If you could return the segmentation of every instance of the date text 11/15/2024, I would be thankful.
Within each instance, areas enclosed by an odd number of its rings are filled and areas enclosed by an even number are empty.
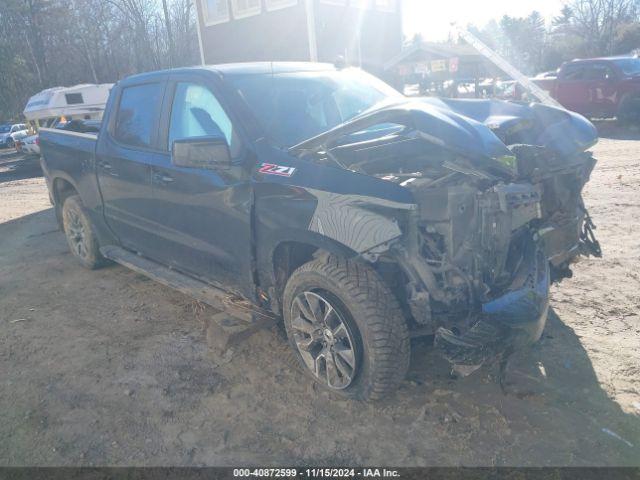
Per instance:
[[[300,470],[291,468],[240,469],[233,470],[233,476],[237,478],[247,477],[260,478],[359,478],[400,478],[401,476],[397,470],[382,468],[364,468],[360,469],[346,468],[308,468]]]

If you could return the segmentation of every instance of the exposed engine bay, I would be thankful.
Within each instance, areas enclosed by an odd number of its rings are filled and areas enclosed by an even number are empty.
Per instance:
[[[527,105],[487,100],[453,100],[425,99],[378,108],[291,149],[315,162],[323,162],[403,186],[412,192],[417,209],[394,213],[373,205],[369,208],[383,215],[393,215],[403,235],[365,252],[365,256],[395,290],[416,330],[435,335],[435,343],[460,372],[469,372],[518,343],[538,340],[547,318],[549,284],[571,276],[570,264],[580,255],[601,256],[600,247],[593,234],[594,227],[580,195],[597,161],[586,150],[598,141],[595,129],[584,117],[562,110],[537,104]]]

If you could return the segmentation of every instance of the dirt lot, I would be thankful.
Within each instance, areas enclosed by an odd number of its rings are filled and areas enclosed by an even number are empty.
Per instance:
[[[63,235],[57,230],[43,179],[38,177],[38,163],[6,154],[0,156],[0,465],[111,465],[370,464],[402,466],[494,465],[640,465],[640,135],[610,132],[605,124],[604,138],[595,150],[600,161],[586,195],[605,253],[604,260],[586,259],[576,266],[574,278],[553,289],[553,312],[541,343],[515,359],[506,396],[495,382],[495,371],[487,368],[464,380],[450,380],[447,365],[436,357],[424,340],[415,342],[412,371],[400,391],[382,404],[370,405],[334,399],[314,389],[309,381],[281,360],[284,343],[277,331],[262,331],[225,354],[207,348],[204,320],[213,313],[182,295],[115,265],[94,273],[81,269],[68,252]]]

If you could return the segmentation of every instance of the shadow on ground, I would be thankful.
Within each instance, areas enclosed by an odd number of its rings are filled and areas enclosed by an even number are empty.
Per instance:
[[[26,156],[10,151],[0,151],[0,183],[31,178],[40,177],[43,175],[38,156]]]
[[[457,380],[448,379],[449,366],[437,357],[428,345],[422,344],[415,349],[410,379],[418,384],[417,391],[407,393],[414,396],[421,388],[425,395],[441,400],[440,420],[451,425],[451,433],[468,431],[467,418],[474,418],[467,412],[475,412],[479,427],[476,438],[462,447],[485,451],[487,458],[500,464],[535,465],[639,465],[640,417],[624,412],[601,387],[590,358],[575,332],[552,309],[543,339],[529,350],[518,354],[513,360],[509,369],[506,392],[502,393],[497,383],[497,368],[487,368],[468,378]],[[508,438],[512,438],[508,447],[502,443]],[[500,444],[498,456],[491,455]]]

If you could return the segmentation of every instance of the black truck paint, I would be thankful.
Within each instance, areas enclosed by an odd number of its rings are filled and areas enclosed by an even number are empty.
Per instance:
[[[382,99],[324,128],[310,112],[321,103],[324,117],[336,114],[322,102],[339,94],[342,77],[363,75],[350,70],[343,72],[327,65],[266,63],[175,70],[132,76],[118,83],[111,92],[100,133],[96,136],[43,129],[40,134],[43,168],[59,219],[65,198],[78,194],[102,246],[118,246],[250,301],[259,310],[282,314],[283,290],[292,271],[314,258],[327,254],[368,265],[378,273],[401,306],[407,326],[414,335],[435,335],[435,344],[462,374],[538,339],[547,320],[549,284],[571,275],[569,266],[579,254],[601,255],[580,193],[596,162],[586,150],[598,141],[594,127],[579,115],[550,107],[484,100],[407,99],[382,88]],[[176,166],[169,144],[173,102],[183,84],[197,84],[215,96],[233,128],[230,163],[206,165],[199,168]],[[115,136],[123,91],[151,83],[157,96],[143,107],[152,110],[149,145],[132,147]],[[282,125],[264,125],[271,112],[266,102],[258,113],[252,100],[268,102],[273,87],[276,109],[302,131],[309,130],[303,122],[315,122],[313,135],[287,143],[269,134]],[[283,84],[326,79],[317,95],[304,99],[300,90],[276,90]],[[322,97],[326,85],[335,87],[331,97]],[[189,108],[198,119],[198,105]],[[138,129],[135,119],[127,127]]]

